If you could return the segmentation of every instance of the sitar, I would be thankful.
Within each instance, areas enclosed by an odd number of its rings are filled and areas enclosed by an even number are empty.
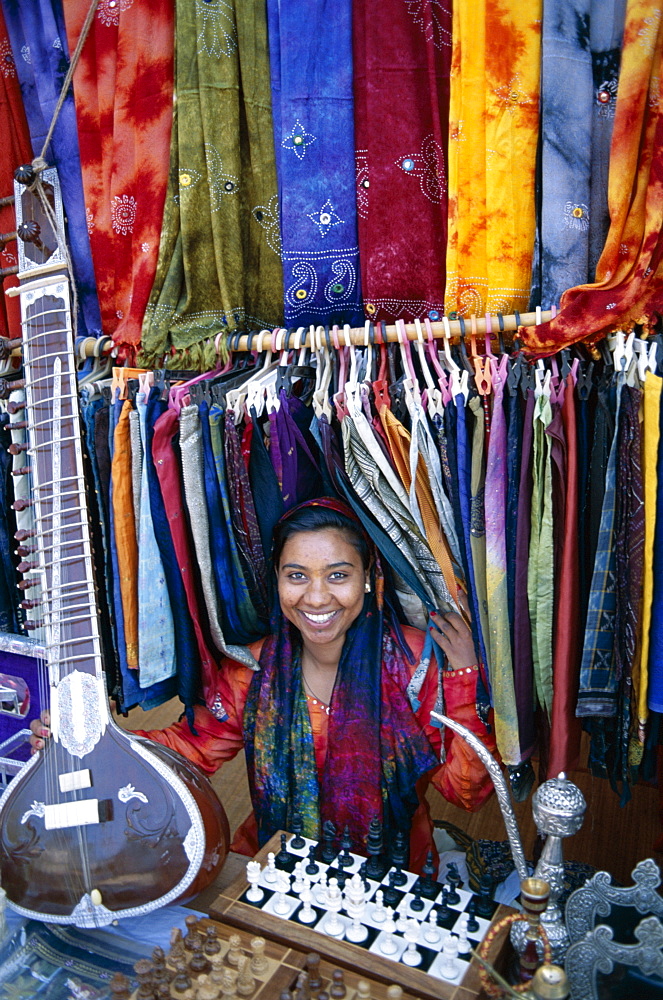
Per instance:
[[[29,496],[34,530],[21,532],[23,545],[33,550],[23,563],[25,592],[38,583],[41,605],[36,610],[43,632],[52,736],[12,780],[0,800],[0,882],[13,909],[26,917],[86,927],[103,926],[119,918],[144,914],[160,906],[192,897],[213,879],[228,853],[229,832],[226,814],[205,776],[190,762],[172,750],[124,731],[112,720],[104,674],[86,490],[72,326],[69,277],[58,231],[64,228],[56,170],[43,171],[41,183],[52,212],[48,212],[32,190],[34,178],[30,168],[19,168],[15,187],[19,249],[19,286],[7,292],[20,294],[25,400],[22,422],[27,423],[26,473],[31,481]]]

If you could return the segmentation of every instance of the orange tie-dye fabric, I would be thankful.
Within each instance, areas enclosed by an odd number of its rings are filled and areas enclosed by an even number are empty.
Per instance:
[[[463,316],[486,311],[508,313],[528,307],[535,229],[535,172],[539,122],[540,55],[542,0],[475,0],[471,3],[454,3],[449,138],[449,231],[445,311]]]
[[[87,220],[102,317],[103,332],[113,338],[120,351],[120,357],[132,361],[140,344],[142,321],[155,276],[168,176],[173,100],[174,0],[144,0],[140,3],[113,2],[100,2],[73,78]],[[70,50],[74,50],[90,5],[88,0],[68,0],[64,8]]]
[[[632,327],[635,322],[647,320],[663,308],[663,109],[659,82],[663,49],[663,20],[660,0],[628,0],[610,160],[608,197],[611,226],[596,271],[596,283],[578,286],[565,292],[561,299],[561,310],[553,321],[522,331],[526,351],[536,355],[549,355],[579,341],[594,343],[610,330]]]

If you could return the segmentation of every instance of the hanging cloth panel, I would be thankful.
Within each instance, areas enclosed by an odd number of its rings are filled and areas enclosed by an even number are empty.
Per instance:
[[[74,86],[87,221],[102,314],[103,331],[120,347],[120,357],[132,359],[139,344],[143,317],[155,275],[168,172],[172,112],[174,0],[149,0],[141,3],[100,3],[74,75]],[[72,50],[78,41],[89,7],[89,0],[72,0],[64,6],[68,36]]]
[[[0,148],[0,198],[13,195],[13,175],[17,165],[30,161],[32,157],[29,132],[22,101],[16,63],[13,55],[2,12],[0,6],[0,135],[4,136]],[[0,296],[0,336],[17,337],[20,327],[20,300],[7,298],[4,294]],[[18,257],[15,243],[9,242],[0,248],[0,268],[9,268],[17,265]],[[12,233],[16,225],[13,205],[0,208],[0,233]],[[3,281],[3,289],[17,285],[18,279],[13,276],[7,276]]]
[[[532,637],[532,654],[535,688],[539,703],[549,717],[552,707],[552,654],[554,569],[551,456],[546,430],[552,420],[552,410],[550,400],[543,392],[536,401],[533,418],[533,465],[532,517],[528,571],[528,592]]]
[[[275,147],[277,163],[285,295],[286,324],[346,322],[357,326],[362,320],[355,186],[352,39],[352,0],[329,0],[313,5],[307,0],[267,0]]]
[[[539,121],[539,81],[541,0],[475,0],[475,3],[453,3],[453,39],[449,123],[449,232],[447,262],[446,312],[464,314],[495,312],[509,313],[526,307],[529,300],[535,224],[535,168]]]
[[[220,331],[245,326],[252,328],[277,325],[282,316],[282,281],[279,242],[265,11],[259,0],[212,0],[176,0],[175,103],[170,159],[170,172],[156,276],[143,324],[141,364],[156,368],[167,349],[190,350],[185,363],[202,369],[214,367],[216,357],[213,343],[203,344]]]
[[[357,205],[363,293],[366,313],[374,320],[412,319],[426,314],[436,321],[443,312],[447,229],[447,171],[446,167],[451,49],[451,3],[422,0],[355,0],[353,7],[353,29]],[[416,241],[410,235],[416,229]]]
[[[1,0],[21,89],[34,155],[40,155],[69,64],[68,45],[61,0],[36,0],[30,3],[22,3],[17,0]],[[101,334],[101,320],[86,219],[73,91],[69,90],[59,114],[50,146],[46,153],[47,162],[57,167],[67,224],[67,234],[79,304],[78,335],[89,335],[98,338]]]
[[[641,627],[642,633],[639,669],[634,669],[634,685],[641,739],[644,743],[644,727],[648,714],[647,702],[650,646],[650,627],[652,620],[652,612],[654,581],[654,549],[657,521],[657,460],[660,438],[660,410],[663,379],[649,370],[646,374],[643,390],[643,463],[645,532],[643,554],[643,598]]]
[[[596,342],[606,329],[621,326],[629,327],[660,308],[663,297],[663,107],[659,95],[659,81],[663,40],[662,13],[659,0],[628,0],[611,151],[608,199],[611,223],[604,249],[596,269],[596,283],[577,286],[565,292],[561,300],[562,309],[554,320],[523,330],[523,340],[528,351],[538,355],[552,354],[578,341]]]
[[[488,627],[487,636],[490,653],[490,677],[495,715],[495,727],[497,746],[504,763],[513,765],[521,762],[520,745],[512,660],[510,626],[508,608],[506,533],[507,461],[507,430],[503,404],[503,396],[508,359],[505,354],[498,364],[492,365],[493,401],[491,431],[488,443],[485,488],[486,587]]]

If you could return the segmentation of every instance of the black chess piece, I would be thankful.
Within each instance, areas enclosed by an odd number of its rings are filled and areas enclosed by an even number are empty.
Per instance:
[[[400,830],[394,838],[394,844],[390,853],[391,862],[395,869],[396,880],[393,885],[398,886],[406,885],[407,877],[401,869],[407,864],[408,850],[406,838]],[[390,878],[394,873],[390,872]]]
[[[358,872],[363,881],[364,888],[366,892],[370,891],[370,884],[367,877],[368,871],[368,862],[363,862],[360,866]]]
[[[424,903],[421,897],[422,894],[421,887],[418,883],[413,889],[414,898],[410,902],[410,909],[415,912],[419,912],[424,909]]]
[[[438,887],[434,879],[436,872],[436,866],[433,859],[432,851],[429,851],[425,862],[422,868],[422,876],[420,880],[421,894],[424,898],[431,899],[435,897]]]
[[[312,876],[318,874],[319,870],[319,866],[316,862],[316,846],[314,843],[309,849],[308,863],[305,868],[305,873]]]
[[[467,926],[467,933],[476,933],[479,929],[479,924],[476,918],[476,899],[473,897],[468,904],[466,912],[468,917]]]
[[[335,825],[332,820],[326,820],[323,825],[322,830],[322,836],[321,859],[325,864],[331,864],[336,856],[336,851],[334,847],[334,841],[337,833]]]
[[[350,875],[345,873],[342,869],[336,873],[338,885],[340,890],[344,891],[347,880],[350,878]]]
[[[453,876],[455,883],[455,888],[457,889],[462,888],[463,882],[460,876],[456,862],[451,862],[447,865],[448,877],[448,881],[451,882],[451,876]]]
[[[375,816],[371,821],[369,827],[366,844],[366,851],[368,855],[368,860],[366,864],[366,876],[379,880],[383,877],[385,868],[382,858],[383,844],[383,836],[381,820]]]
[[[443,886],[442,891],[442,896],[441,901],[437,908],[437,921],[438,925],[444,925],[450,916],[450,911],[448,907],[448,890],[446,886]]]
[[[275,863],[277,867],[282,868],[290,863],[290,855],[288,854],[286,840],[287,842],[287,835],[283,832],[280,837],[281,846],[279,851],[275,856]]]
[[[452,906],[457,906],[461,901],[460,896],[456,890],[460,879],[455,865],[452,863],[447,866],[447,881],[450,887],[447,898],[447,903]]]
[[[486,874],[481,877],[479,889],[479,895],[476,901],[476,911],[477,915],[486,919],[491,919],[495,905],[492,896],[493,881],[490,875]]]
[[[396,889],[395,877],[396,873],[392,871],[389,874],[389,884],[387,887],[383,887],[383,899],[384,905],[392,908],[397,905],[402,895]]]
[[[342,868],[348,867],[352,866],[353,862],[350,852],[353,846],[349,831],[349,827],[346,825],[341,843],[341,853],[338,859],[337,864]]]
[[[295,813],[293,816],[291,825],[294,836],[290,843],[291,848],[295,850],[300,850],[305,847],[305,839],[301,836],[303,829],[303,816],[299,813]]]

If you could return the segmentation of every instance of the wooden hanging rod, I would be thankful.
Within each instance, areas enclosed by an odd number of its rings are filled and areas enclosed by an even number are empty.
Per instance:
[[[273,343],[274,350],[297,347],[317,347],[326,345],[327,339],[324,327],[311,325],[306,333],[299,335],[296,330],[278,330],[273,333],[266,331],[262,334],[262,348],[267,349]],[[513,333],[521,326],[530,326],[549,321],[553,316],[552,310],[501,316],[501,329],[498,314],[491,314],[491,334],[496,337],[499,332]],[[482,315],[461,320],[449,320],[448,327],[452,337],[459,338],[464,331],[466,336],[472,335],[485,336],[487,329],[486,317]],[[365,346],[368,342],[368,320],[366,326],[357,328],[339,327],[336,334],[339,346]],[[233,351],[255,350],[261,342],[261,334],[257,332],[243,335],[229,334],[228,347]],[[446,335],[446,324],[440,320],[429,323],[434,339],[443,339]],[[387,342],[398,342],[401,336],[396,325],[388,325],[385,330]],[[403,324],[408,341],[416,341],[419,336],[415,323]],[[382,335],[379,326],[375,324],[374,343],[379,343]],[[421,321],[420,329],[425,342],[427,338],[427,328]],[[336,346],[333,334],[330,329],[329,342],[332,347]]]

